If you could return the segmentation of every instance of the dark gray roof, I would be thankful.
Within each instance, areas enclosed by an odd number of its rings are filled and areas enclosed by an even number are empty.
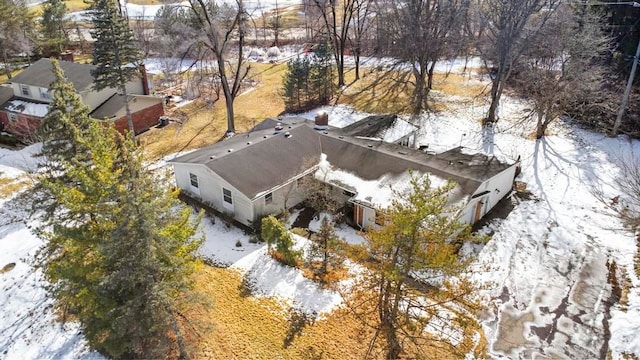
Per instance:
[[[337,168],[354,173],[359,177],[366,180],[375,180],[386,174],[400,174],[410,169],[425,173],[430,173],[440,178],[455,180],[459,185],[464,195],[472,195],[482,182],[498,174],[510,166],[485,155],[469,155],[462,153],[460,147],[441,154],[433,155],[398,145],[372,140],[348,137],[337,131],[315,131],[307,123],[285,126],[284,131],[288,131],[292,137],[286,138],[283,133],[275,134],[271,129],[242,134],[177,158],[172,161],[178,163],[200,163],[208,167],[250,198],[263,191],[273,188],[294,177],[317,164],[321,153],[326,153],[328,162]]]
[[[341,129],[341,131],[344,135],[364,137],[384,139],[387,131],[395,126],[397,122],[405,122],[407,127],[412,126],[402,119],[398,119],[397,115],[372,115],[355,122]],[[415,131],[415,125],[411,128]]]
[[[12,98],[14,94],[13,89],[12,87],[8,86],[4,86],[0,85],[0,105],[3,104]]]
[[[309,124],[313,127],[314,122],[313,120],[309,120],[301,117],[294,116],[290,117],[267,118],[258,124],[253,127],[250,131],[272,130],[273,131],[278,123],[279,123],[286,128],[292,126],[303,123]]]
[[[97,107],[90,115],[95,119],[102,120],[111,118],[115,116],[117,112],[125,106],[124,96],[119,94],[114,94],[106,101]],[[133,96],[128,96],[130,102]]]
[[[31,65],[10,80],[11,82],[24,84],[46,88],[49,88],[50,84],[55,80],[52,71],[51,59],[42,58]],[[91,71],[96,68],[94,65],[86,64],[82,64],[66,61],[59,61],[60,66],[64,72],[65,77],[71,82],[77,91],[85,90],[92,85],[94,80]]]
[[[307,126],[299,125],[290,129],[284,128],[291,135],[287,138],[284,132],[275,135],[273,130],[256,131],[248,134],[241,134],[207,147],[177,158],[171,161],[178,163],[195,163],[204,164],[248,197],[253,198],[259,193],[273,188],[293,178],[316,165],[320,158],[320,134]]]

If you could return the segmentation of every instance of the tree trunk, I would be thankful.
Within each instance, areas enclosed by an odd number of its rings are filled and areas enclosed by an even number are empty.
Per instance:
[[[498,73],[492,83],[491,94],[491,103],[488,111],[487,116],[484,121],[486,123],[494,123],[498,121],[497,114],[497,110],[502,92],[503,88],[503,84],[505,80],[504,66],[499,66]]]
[[[435,61],[434,61],[430,64],[429,69],[427,75],[428,82],[427,83],[427,88],[430,90],[434,89],[433,88],[433,79],[434,75]]]
[[[419,69],[414,69],[413,72],[415,80],[415,86],[412,97],[413,97],[413,114],[418,115],[425,109],[424,105],[426,98],[428,92],[426,88],[426,73],[423,66]]]
[[[226,135],[229,136],[235,134],[234,117],[234,107],[233,109],[234,96],[229,86],[228,79],[226,75],[226,71],[224,62],[224,58],[221,53],[216,54],[219,74],[224,95],[225,99],[227,118],[227,130]]]
[[[128,126],[130,133],[131,138],[135,143],[136,137],[133,120],[129,104],[127,91],[126,90],[126,84],[122,81],[120,85],[121,85],[121,90],[125,103],[125,107],[127,119]]]
[[[2,47],[2,54],[5,72],[9,80],[12,79],[11,71],[7,56],[6,49],[4,46],[0,46]],[[4,45],[1,43],[0,41],[0,45]]]
[[[359,74],[360,66],[360,46],[358,45],[354,50],[355,71],[355,81],[356,81],[360,79],[360,72]]]

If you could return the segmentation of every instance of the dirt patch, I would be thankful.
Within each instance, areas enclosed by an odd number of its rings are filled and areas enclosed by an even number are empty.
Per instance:
[[[524,337],[525,329],[525,323],[534,321],[534,317],[532,313],[526,312],[518,314],[513,311],[505,311],[506,309],[501,312],[501,317],[498,326],[498,332],[496,337],[496,341],[493,346],[493,350],[499,352],[506,354],[509,354],[513,351],[523,346],[530,345],[530,342]]]

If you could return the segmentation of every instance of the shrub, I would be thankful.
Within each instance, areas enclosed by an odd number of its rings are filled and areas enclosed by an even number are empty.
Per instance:
[[[271,215],[262,219],[262,224],[261,229],[262,239],[266,241],[268,245],[270,255],[278,261],[288,266],[297,267],[300,261],[302,255],[300,251],[293,250],[294,241],[290,233],[286,229],[284,225],[276,218]],[[276,249],[271,249],[273,245]]]

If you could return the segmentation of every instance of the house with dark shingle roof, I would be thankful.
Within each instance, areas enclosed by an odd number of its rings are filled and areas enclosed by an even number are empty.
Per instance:
[[[9,80],[7,85],[3,86],[3,93],[10,89],[11,97],[0,96],[0,122],[3,126],[3,130],[28,139],[33,132],[40,126],[42,118],[47,114],[52,95],[49,90],[50,85],[54,80],[52,69],[51,60],[44,58],[37,61]],[[126,117],[124,100],[113,87],[97,91],[93,88],[93,80],[92,71],[97,67],[89,64],[81,64],[70,61],[59,61],[60,66],[64,72],[66,78],[73,85],[83,104],[90,109],[92,117],[99,120],[114,122],[117,129],[121,131],[128,129]],[[163,99],[149,95],[149,81],[144,70],[142,78],[133,80],[127,84],[128,100],[133,115],[135,132],[139,133],[146,130],[157,123],[160,116],[164,114]]]
[[[329,127],[323,130],[314,129],[314,125],[301,118],[289,118],[285,125],[279,124],[278,128],[257,130],[242,134],[176,158],[172,160],[177,185],[186,194],[230,216],[244,225],[253,226],[263,215],[276,213],[304,201],[305,195],[299,185],[302,178],[312,176],[332,186],[337,194],[342,194],[354,223],[364,229],[376,223],[376,209],[388,207],[395,193],[390,188],[400,191],[408,184],[411,171],[418,175],[429,175],[434,187],[452,179],[457,184],[449,199],[463,208],[460,221],[471,224],[477,222],[511,191],[517,164],[507,164],[482,154],[467,154],[461,147],[439,154],[430,154],[404,146],[383,141],[378,138],[352,136],[342,130]]]

